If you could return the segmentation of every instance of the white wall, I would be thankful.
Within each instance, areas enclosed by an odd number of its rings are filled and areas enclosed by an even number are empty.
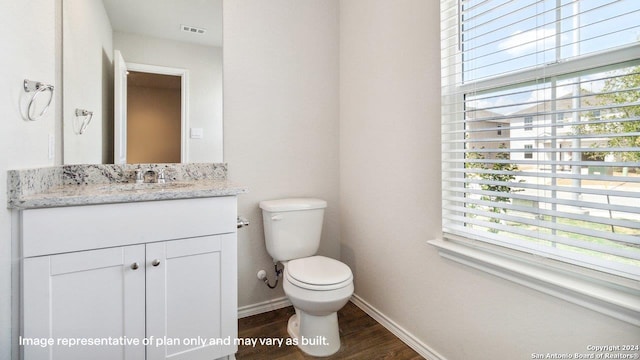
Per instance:
[[[113,32],[113,46],[114,50],[120,50],[126,62],[189,69],[189,127],[203,128],[204,139],[188,139],[189,145],[189,162],[223,162],[223,130],[222,115],[223,111],[222,88],[222,49],[217,47],[210,47],[118,32]]]
[[[442,258],[425,241],[440,237],[440,189],[439,10],[437,1],[344,0],[340,3],[340,213],[342,258],[355,272],[355,293],[449,360],[531,359],[531,353],[589,353],[586,345],[637,343],[640,333],[639,328]]]
[[[224,2],[224,91],[225,157],[232,180],[249,188],[249,194],[239,196],[239,213],[249,218],[251,225],[239,231],[238,241],[239,265],[239,305],[244,306],[283,296],[281,284],[277,290],[270,290],[255,277],[258,269],[266,269],[272,277],[273,263],[265,249],[261,214],[257,203],[262,200],[295,196],[318,197],[328,201],[320,252],[335,258],[339,257],[338,145],[338,0],[274,0],[266,2],[259,0],[234,0]]]
[[[54,59],[56,39],[55,28],[55,2],[47,0],[22,1],[0,0],[0,23],[4,27],[0,34],[0,42],[3,54],[0,58],[0,122],[0,186],[6,186],[7,180],[6,174],[9,169],[27,168],[53,165],[54,159],[48,158],[48,140],[49,134],[55,135],[55,120],[56,105],[55,101],[45,116],[34,122],[24,121],[21,114],[24,110],[28,99],[22,88],[22,83],[25,78],[57,85]],[[11,292],[11,216],[5,205],[7,200],[5,189],[0,191],[0,206],[6,209],[0,210],[0,360],[10,359],[11,353],[11,297],[18,295]],[[42,98],[37,103],[42,104]]]
[[[63,0],[63,21],[64,53],[63,69],[64,83],[64,113],[62,117],[64,124],[64,164],[106,163],[114,158],[106,149],[113,149],[105,143],[112,136],[113,96],[113,67],[112,28],[102,0]],[[92,111],[94,114],[90,124],[82,135],[77,134],[81,124],[74,115],[77,108]]]

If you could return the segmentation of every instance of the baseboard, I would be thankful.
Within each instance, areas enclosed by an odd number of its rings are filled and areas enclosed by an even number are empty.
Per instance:
[[[258,303],[240,307],[238,309],[238,318],[242,318],[259,314],[287,307],[292,305],[290,301],[285,297],[282,297]]]
[[[387,316],[355,294],[351,297],[351,302],[378,322],[419,354],[429,360],[445,360],[447,359],[418,339],[406,330],[390,319]]]

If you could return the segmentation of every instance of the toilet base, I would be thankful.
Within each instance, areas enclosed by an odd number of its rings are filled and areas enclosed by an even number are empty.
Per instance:
[[[337,314],[336,312],[323,316],[317,316],[306,314],[296,309],[296,314],[292,315],[288,322],[287,330],[290,337],[297,340],[297,346],[304,352],[310,355],[320,357],[329,356],[337,352],[341,346],[340,341]]]

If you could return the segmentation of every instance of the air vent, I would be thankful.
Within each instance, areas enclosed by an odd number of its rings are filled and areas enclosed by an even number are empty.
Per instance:
[[[181,30],[184,32],[192,33],[193,34],[204,34],[206,31],[206,29],[202,28],[195,27],[187,25],[182,24],[181,26]]]

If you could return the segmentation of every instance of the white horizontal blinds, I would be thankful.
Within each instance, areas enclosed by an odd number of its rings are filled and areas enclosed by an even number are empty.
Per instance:
[[[510,1],[498,0],[489,1],[479,0],[470,0],[462,2],[461,25],[463,29],[462,38],[464,48],[463,69],[465,81],[473,81],[497,75],[573,58],[637,42],[640,31],[640,10],[636,0],[514,0]]]
[[[441,0],[442,51],[443,227],[446,233],[493,243],[631,278],[640,279],[640,23],[640,0],[586,0],[473,0],[465,1]]]

